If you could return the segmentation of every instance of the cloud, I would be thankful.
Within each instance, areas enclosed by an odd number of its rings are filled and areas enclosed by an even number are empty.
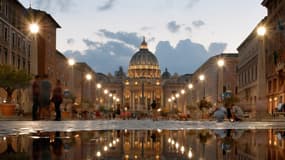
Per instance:
[[[188,5],[187,3],[187,8],[192,8],[200,1],[198,0],[189,0]]]
[[[136,48],[138,48],[140,45],[142,41],[142,37],[137,34],[138,33],[132,32],[125,32],[121,31],[117,32],[112,32],[105,29],[101,29],[100,31],[99,29],[99,35],[103,36],[112,40],[117,40],[128,44]]]
[[[105,30],[98,31],[105,37],[103,38],[107,38],[105,42],[99,42],[86,38],[81,41],[88,47],[82,51],[74,51],[68,50],[63,53],[68,57],[72,57],[79,61],[88,63],[96,72],[111,73],[117,70],[119,66],[123,66],[124,70],[127,70],[129,62],[133,54],[135,54],[138,50],[139,45],[134,45],[138,43],[140,44],[142,39],[140,37],[137,33],[127,32],[113,32]],[[185,39],[179,41],[176,46],[172,46],[169,41],[159,41],[154,52],[159,62],[162,72],[166,68],[168,68],[170,72],[176,72],[180,74],[188,73],[192,73],[206,61],[210,57],[218,53],[222,53],[227,45],[226,43],[216,42],[211,43],[208,49],[201,44],[193,42],[189,39]],[[154,38],[150,38],[149,41],[154,41]],[[133,42],[134,39],[138,42]]]
[[[67,44],[72,45],[75,43],[75,39],[71,38],[70,38],[66,40]]]
[[[146,31],[151,30],[153,28],[151,27],[145,26],[143,27],[139,30]]]
[[[103,44],[87,39],[84,39],[82,40],[85,45],[90,49],[94,49],[99,47]]]
[[[185,30],[190,33],[192,32],[192,28],[190,27],[185,27]]]
[[[83,39],[83,41],[88,47],[86,50],[82,51],[73,51],[69,50],[64,52],[64,54],[68,57],[72,57],[76,59],[76,61],[81,62],[85,62],[89,65],[97,72],[101,72],[106,73],[113,72],[118,69],[119,66],[123,66],[124,70],[126,70],[128,66],[129,61],[133,53],[135,53],[135,50],[127,46],[125,43],[113,41],[109,41],[105,43],[100,43],[87,39]]]
[[[174,33],[178,32],[181,27],[181,25],[179,25],[175,22],[177,21],[170,21],[167,25],[168,30],[173,33]]]
[[[227,47],[227,43],[214,42],[212,43],[211,43],[208,49],[208,52],[213,55],[222,53],[226,48]]]
[[[200,27],[205,25],[205,22],[201,20],[195,20],[197,21],[193,21],[192,24],[194,27],[199,28],[200,28]]]
[[[155,53],[159,61],[161,69],[167,68],[171,71],[177,72],[180,73],[192,73],[202,64],[210,57],[210,55],[204,47],[204,46],[198,43],[193,43],[190,39],[186,39],[184,40],[180,40],[175,47],[171,46],[169,41],[160,41],[157,46],[156,49]]]
[[[44,10],[66,12],[70,10],[73,6],[77,6],[75,5],[74,4],[74,0],[35,0],[33,4],[32,2],[32,5],[35,5],[36,8],[42,9]]]
[[[107,0],[104,4],[98,7],[97,10],[102,11],[104,11],[112,9],[114,5],[115,1],[116,0]]]
[[[226,43],[215,42],[211,43],[210,48],[209,46],[208,50],[201,44],[193,42],[189,39],[184,39],[186,40],[180,40],[177,44],[176,46],[171,46],[170,42],[168,41],[161,41],[157,44],[155,53],[159,61],[161,69],[167,68],[171,71],[181,73],[179,74],[186,73],[192,73],[198,69],[201,65],[207,61],[207,59],[216,54],[218,54],[222,53],[225,49],[227,45]]]

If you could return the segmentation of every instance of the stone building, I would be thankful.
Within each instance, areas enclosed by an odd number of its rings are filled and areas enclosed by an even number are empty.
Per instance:
[[[261,21],[254,29],[250,34],[240,45],[237,49],[239,54],[239,58],[238,56],[239,61],[237,70],[238,78],[238,96],[240,99],[240,105],[247,111],[254,113],[256,113],[256,108],[259,94],[258,93],[258,71],[263,72],[259,69],[259,58],[258,58],[261,52],[262,52],[261,41],[260,37],[257,36],[256,30],[258,27],[263,21]],[[264,78],[265,80],[265,75]]]
[[[74,78],[69,80],[72,81],[73,81],[73,87],[69,87],[74,89],[70,91],[74,94],[75,98],[75,103],[78,104],[86,103],[94,105],[95,101],[96,93],[95,94],[96,86],[96,75],[93,69],[87,64],[83,62],[79,62],[81,63],[76,63],[73,67],[73,75],[71,78],[73,77]]]
[[[13,66],[15,69],[19,69],[24,70],[29,73],[32,73],[32,68],[31,64],[32,58],[31,58],[34,53],[32,51],[32,39],[30,36],[28,28],[29,24],[27,20],[28,16],[28,12],[24,6],[16,0],[1,0],[0,3],[0,64],[5,64]],[[14,92],[12,101],[19,104],[24,105],[28,104],[29,98],[30,98],[26,91],[22,90],[18,90]],[[6,94],[1,88],[0,91],[0,104],[5,100]]]
[[[237,92],[237,88],[236,77],[237,79],[236,71],[238,60],[238,54],[234,53],[227,54],[223,53],[222,54],[211,57],[194,72],[192,77],[193,91],[191,99],[195,103],[204,98],[208,101],[212,102],[213,104],[218,101],[222,100],[223,94],[226,92],[231,93],[236,96]],[[222,67],[217,66],[218,60],[223,60],[224,64]]]
[[[32,66],[35,70],[34,69],[34,74],[42,75],[46,74],[48,75],[50,80],[54,83],[57,78],[56,76],[56,72],[55,68],[56,64],[55,61],[56,61],[55,57],[57,53],[56,46],[56,32],[57,28],[61,28],[60,26],[51,15],[43,11],[30,8],[27,10],[29,14],[29,21],[32,23],[36,23],[39,27],[39,31],[37,34],[33,35],[33,39],[35,44],[34,48],[36,52],[33,56]]]
[[[264,25],[267,29],[267,32],[264,37],[264,41],[265,63],[266,71],[265,69],[267,87],[266,93],[267,93],[266,97],[267,111],[271,114],[275,109],[278,102],[285,102],[285,85],[284,81],[285,77],[285,44],[284,46],[285,40],[285,33],[284,35],[285,29],[285,1],[281,0],[263,0],[262,5],[267,8],[267,17],[265,23],[264,21]]]

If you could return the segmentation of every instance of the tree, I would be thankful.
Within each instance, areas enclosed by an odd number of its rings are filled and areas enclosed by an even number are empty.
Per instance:
[[[31,75],[26,72],[27,71],[22,70],[18,70],[13,67],[9,65],[0,65],[0,88],[2,88],[6,91],[7,95],[6,101],[8,102],[6,103],[10,103],[12,99],[13,92],[18,89],[22,89],[27,87],[30,85]]]

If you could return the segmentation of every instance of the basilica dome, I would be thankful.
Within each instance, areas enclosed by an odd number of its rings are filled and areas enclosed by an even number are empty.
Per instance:
[[[141,42],[140,50],[133,55],[130,61],[128,71],[128,77],[133,78],[159,78],[160,76],[160,70],[158,61],[156,57],[153,53],[149,51],[145,40],[144,38],[142,44]]]

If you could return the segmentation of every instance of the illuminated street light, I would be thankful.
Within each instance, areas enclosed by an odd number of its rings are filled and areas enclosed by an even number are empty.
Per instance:
[[[87,79],[85,80],[89,80],[88,81],[92,79],[92,78],[91,74],[86,74],[85,78]]]
[[[199,77],[200,82],[201,81],[204,81],[205,79],[205,77],[202,73]]]
[[[180,94],[178,93],[174,96],[177,98],[181,97],[180,96]]]
[[[99,83],[95,86],[99,89],[103,88],[101,87],[103,86]]]
[[[68,63],[71,67],[72,66],[75,64],[75,60],[71,58],[72,59],[68,59]]]
[[[188,154],[188,158],[192,158],[193,156],[192,149],[190,147]]]
[[[107,151],[108,149],[108,147],[106,146],[104,146],[104,151]]]
[[[101,157],[101,152],[99,151],[96,153],[97,157]]]
[[[183,146],[181,146],[181,152],[183,155],[185,151],[185,147]]]
[[[104,94],[108,94],[109,92],[106,88],[104,91]]]
[[[219,67],[223,67],[225,63],[223,59],[219,59],[217,63]]]
[[[191,82],[188,86],[189,89],[193,89],[193,84]]]
[[[37,34],[39,31],[39,25],[35,23],[31,23],[33,24],[30,24],[29,28],[31,33],[33,34]]]
[[[258,26],[257,33],[259,36],[264,36],[266,33],[266,28],[264,26],[260,26],[259,28]]]
[[[185,95],[185,90],[183,88],[181,91],[182,96],[184,93]]]
[[[204,74],[201,74],[199,77],[199,79],[202,83],[203,81],[203,97],[204,99],[206,95],[205,92],[206,88],[205,90],[205,83],[204,82],[205,78]]]

